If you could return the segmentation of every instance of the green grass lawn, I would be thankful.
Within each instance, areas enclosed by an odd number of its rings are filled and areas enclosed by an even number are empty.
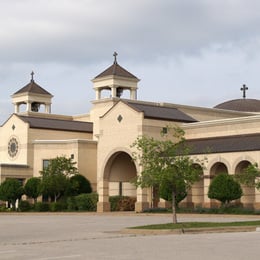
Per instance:
[[[131,229],[151,229],[155,230],[172,229],[194,228],[199,228],[226,227],[230,227],[249,226],[260,226],[260,220],[258,221],[249,221],[229,222],[182,222],[175,224],[171,223],[161,224],[148,225],[144,226],[131,227]]]

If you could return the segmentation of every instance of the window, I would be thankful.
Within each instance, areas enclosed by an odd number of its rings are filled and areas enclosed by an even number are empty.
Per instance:
[[[49,166],[50,160],[48,160],[44,159],[43,162],[43,170],[47,168]]]
[[[163,127],[162,132],[163,134],[167,134],[168,130],[167,127]]]

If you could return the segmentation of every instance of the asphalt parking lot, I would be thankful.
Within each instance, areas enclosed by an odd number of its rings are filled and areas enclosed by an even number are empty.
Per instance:
[[[121,213],[117,214],[113,213],[100,214],[80,213],[65,213],[57,214],[43,213],[44,214],[21,213],[15,214],[3,213],[0,216],[0,259],[35,260],[52,260],[67,259],[71,260],[100,259],[117,259],[121,260],[144,259],[191,259],[195,260],[212,259],[221,259],[252,260],[260,258],[260,232],[215,233],[211,234],[158,235],[142,235],[124,234],[120,231],[127,227],[149,224],[171,222],[171,215],[150,215],[130,213]],[[179,221],[229,221],[255,219],[260,219],[260,217],[246,216],[182,215],[178,216]]]

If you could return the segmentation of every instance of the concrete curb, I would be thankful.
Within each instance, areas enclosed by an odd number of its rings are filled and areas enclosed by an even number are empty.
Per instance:
[[[123,234],[142,235],[164,235],[169,234],[167,235],[174,234],[190,234],[211,233],[219,233],[240,232],[256,232],[254,231],[260,232],[260,227],[252,226],[243,226],[235,227],[230,226],[232,227],[226,227],[198,228],[193,228],[173,229],[164,229],[160,230],[150,229],[134,229],[128,228],[121,230],[122,235]]]

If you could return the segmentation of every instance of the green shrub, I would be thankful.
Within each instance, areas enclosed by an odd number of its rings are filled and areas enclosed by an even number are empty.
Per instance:
[[[232,176],[225,173],[220,173],[213,179],[209,187],[208,196],[211,199],[215,199],[221,202],[223,207],[227,205],[233,200],[239,199],[243,195],[241,186],[240,185]]]
[[[20,201],[19,204],[19,210],[23,212],[26,212],[31,210],[32,208],[31,204],[27,201]]]
[[[143,209],[143,213],[168,213],[172,211],[171,209],[163,208],[149,208],[144,210]]]
[[[90,193],[88,194],[81,194],[77,196],[75,196],[75,202],[76,206],[79,211],[96,211],[97,207],[98,197],[97,193]]]
[[[46,212],[50,210],[49,203],[43,202],[37,202],[34,206],[34,210],[38,212]]]
[[[1,205],[0,208],[0,212],[4,212],[9,211],[11,210],[4,205]]]
[[[121,196],[110,196],[109,199],[111,211],[134,211],[135,207],[136,198],[135,197]]]
[[[53,202],[49,204],[49,210],[53,212],[64,211],[67,209],[67,203],[64,201],[59,201],[57,202]]]
[[[67,209],[70,211],[74,211],[78,210],[76,203],[75,197],[68,197],[67,200]]]

